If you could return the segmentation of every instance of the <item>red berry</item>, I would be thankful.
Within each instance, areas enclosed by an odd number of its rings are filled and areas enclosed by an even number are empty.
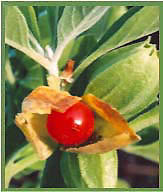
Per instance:
[[[78,102],[67,110],[65,113],[62,113],[54,111],[49,115],[48,114],[47,125],[48,132],[52,139],[54,140],[58,143],[66,145],[78,145],[88,140],[88,138],[92,135],[94,128],[94,116],[92,111],[84,103]]]

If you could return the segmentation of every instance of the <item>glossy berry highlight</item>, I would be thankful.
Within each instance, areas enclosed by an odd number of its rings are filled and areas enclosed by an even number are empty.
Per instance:
[[[71,107],[64,113],[62,113],[54,111],[49,115],[48,114],[47,125],[48,132],[52,139],[56,141],[57,143],[62,144],[66,146],[73,146],[78,145],[88,140],[88,138],[92,135],[94,128],[94,115],[92,111],[90,110],[88,106],[81,102],[78,102]]]

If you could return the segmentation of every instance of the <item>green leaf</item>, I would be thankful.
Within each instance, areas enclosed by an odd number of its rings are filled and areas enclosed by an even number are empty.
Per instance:
[[[137,155],[153,161],[158,162],[159,162],[159,152],[160,154],[159,147],[159,141],[153,143],[152,144],[146,145],[136,146],[138,145],[130,145],[127,147],[122,149],[125,151],[130,153],[135,154]]]
[[[62,44],[63,42],[67,40],[67,37],[72,40],[73,39],[83,32],[85,31],[94,25],[105,13],[109,8],[110,7],[104,7],[96,6],[98,7],[84,6],[79,6],[81,7],[75,6],[68,6],[66,7],[65,8],[63,14],[59,22],[58,27],[58,45]]]
[[[115,6],[111,8],[108,19],[108,30],[110,26],[111,27],[113,24],[114,23],[123,15],[128,11],[127,7],[123,6]]]
[[[19,45],[23,47],[26,47],[30,49],[30,46],[28,37],[28,33],[29,33],[27,25],[24,18],[21,13],[18,9],[17,7],[13,7],[13,9],[10,8],[12,7],[7,7],[6,10],[5,24],[6,28],[5,33],[5,39],[6,43],[8,41],[16,42]],[[17,22],[13,22],[16,20],[17,20]],[[20,19],[20,23],[18,22]],[[16,19],[13,19],[14,18]],[[16,30],[13,30],[14,29]]]
[[[69,91],[74,95],[82,96],[83,95],[86,88],[89,84],[93,80],[97,77],[96,76],[103,72],[115,63],[122,59],[123,59],[134,53],[139,47],[144,46],[146,42],[140,42],[142,43],[138,43],[131,46],[127,46],[126,49],[119,49],[112,51],[112,52],[105,55],[95,61],[87,68],[86,69],[73,84],[71,88],[71,86],[67,86],[66,88],[71,90]],[[101,85],[94,86],[94,91],[99,91],[95,88],[98,87],[99,87],[101,94],[103,94],[103,91],[107,93],[107,89],[108,85],[103,83],[101,87]],[[80,43],[83,45],[80,47],[84,48],[84,43]],[[86,92],[84,93],[87,93],[87,89]],[[100,95],[97,96],[100,97]],[[82,85],[81,83],[82,81]],[[80,86],[80,90],[79,88]]]
[[[43,54],[43,50],[42,49],[35,38],[32,36],[30,32],[25,19],[23,15],[19,9],[15,6],[8,6],[6,7],[5,24],[5,43],[21,51],[27,55],[40,64],[47,69],[49,68],[50,62],[49,60],[42,55]],[[35,49],[33,48],[32,47],[32,46],[36,48]]]
[[[66,6],[64,10],[63,14],[58,24],[58,33],[57,35],[58,39],[58,43],[57,48],[54,54],[53,61],[56,65],[57,64],[61,56],[64,49],[67,45],[68,43],[74,39],[83,32],[87,30],[95,24],[104,14],[109,8],[109,6],[99,6],[95,7],[89,6]]]
[[[45,166],[45,161],[42,161],[41,160],[37,161],[37,162],[32,164],[28,167],[18,173],[14,176],[15,179],[19,179],[23,177],[24,176],[28,175],[36,171],[41,171],[39,172],[43,171],[43,170]],[[30,155],[28,153],[27,152],[26,156]],[[27,145],[31,146],[29,144],[26,145],[29,146]],[[25,148],[27,149],[29,147]]]
[[[95,36],[89,35],[81,35],[83,36],[79,36],[75,41],[73,48],[71,52],[71,54],[70,58],[74,58],[72,59],[76,61],[74,62],[78,62],[76,63],[79,64],[81,60],[90,54],[92,49],[96,44],[97,42],[95,38],[93,37]]]
[[[101,154],[90,155],[84,154],[79,154],[78,156],[80,169],[81,175],[83,179],[88,186],[88,188],[112,188],[116,186],[117,178],[117,160],[116,151],[112,151],[112,152]]]
[[[45,47],[47,45],[51,44],[52,38],[52,29],[51,29],[49,17],[48,12],[46,6],[44,10],[45,11],[42,11],[39,15],[38,20],[38,24],[40,29],[41,41],[42,46]]]
[[[146,42],[133,45],[131,45],[115,50],[101,58],[100,60],[95,63],[95,66],[101,65],[101,67],[97,67],[97,69],[94,73],[89,71],[90,76],[92,78],[85,91],[85,93],[91,93],[107,102],[117,109],[124,117],[128,119],[138,113],[155,100],[159,89],[159,61],[156,50],[154,46]]]
[[[97,49],[89,56],[84,60],[74,72],[74,79],[77,79],[78,76],[94,61],[101,56],[114,49],[132,41],[152,33],[158,30],[159,28],[159,7],[155,6],[147,6],[143,8],[135,7],[131,9],[118,20],[106,33],[99,43]]]
[[[17,7],[13,6],[15,7],[8,6],[6,9],[5,22],[6,29],[5,31],[6,35],[5,33],[6,38],[10,39],[10,40],[15,42],[23,46],[24,47],[28,47],[30,48],[28,37],[28,32],[29,34],[27,23],[26,24],[25,19]]]
[[[79,63],[80,61],[90,53],[92,49],[96,44],[97,43],[94,37],[93,36],[83,35],[84,36],[80,36],[76,39],[71,41],[65,48],[59,61],[58,65],[61,70],[64,65],[65,65],[68,59],[73,59],[75,62],[75,68]]]
[[[16,179],[20,179],[25,176],[28,176],[33,173],[37,171],[38,173],[38,170],[40,174],[41,174],[45,166],[45,161],[39,161],[33,164],[27,168],[26,168],[17,174],[12,178]]]
[[[159,107],[158,105],[153,108],[145,113],[142,114],[128,124],[132,127],[136,132],[137,130],[137,134],[141,136],[142,140],[135,144],[129,146],[123,149],[124,151],[141,156],[147,159],[158,162],[159,160],[159,129],[158,131],[159,125]]]
[[[29,144],[26,145],[15,153],[9,161],[7,162],[5,170],[5,187],[7,188],[10,182],[11,178],[20,172],[24,170],[32,165],[36,164],[36,163],[41,161],[38,157],[36,153],[34,151],[31,145]]]
[[[67,187],[74,188],[106,188],[115,187],[117,180],[117,158],[116,153],[117,152],[113,151],[108,153],[102,154],[98,154],[94,155],[67,153],[65,152],[62,157],[61,164],[61,171],[64,178],[65,184],[66,182]]]
[[[94,80],[96,77],[113,65],[119,62],[120,61],[125,59],[131,56],[139,51],[143,47],[147,44],[149,43],[149,38],[148,40],[138,43],[137,43],[120,48],[119,48],[108,53],[96,60],[93,64],[89,66],[88,71],[85,72],[90,74],[90,81]]]
[[[123,14],[127,12],[127,8],[123,6],[114,6],[116,7],[111,7],[97,23],[85,33],[88,35],[89,33],[89,35],[93,35],[96,39],[96,40],[100,40],[101,38],[105,33],[112,25],[115,21],[120,18]]]
[[[34,8],[31,6],[19,6],[18,8],[20,9],[24,16],[28,25],[28,26],[35,37],[39,42],[40,40],[40,33],[38,25],[36,16]]]
[[[60,18],[63,12],[64,8],[65,7],[59,6],[49,6],[51,7],[47,7],[47,11],[49,16],[49,20],[51,28],[52,34],[52,41],[51,46],[54,48],[58,47],[57,46],[57,25]]]
[[[157,106],[155,107],[149,111],[139,116],[135,119],[133,121],[129,122],[130,127],[131,127],[137,132],[145,128],[150,126],[154,126],[158,124],[159,124],[159,106]]]
[[[65,183],[68,188],[88,188],[88,187],[81,176],[80,172],[79,161],[77,156],[78,156],[77,154],[73,153],[68,153],[64,152],[62,156],[61,162],[60,166],[62,175]]]
[[[59,68],[62,69],[63,65],[64,67],[65,65],[70,58],[71,58],[70,55],[71,52],[75,42],[73,39],[72,41],[70,41],[66,47],[64,49],[58,63]]]
[[[137,133],[141,138],[141,140],[133,145],[146,145],[151,144],[159,140],[159,131],[157,127],[153,125],[154,126],[150,126],[143,129],[142,130],[137,132]]]

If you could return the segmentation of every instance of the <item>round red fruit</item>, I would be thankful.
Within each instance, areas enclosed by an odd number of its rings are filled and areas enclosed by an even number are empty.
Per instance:
[[[48,114],[47,125],[48,132],[52,139],[56,141],[57,143],[65,145],[65,146],[78,145],[88,140],[88,138],[92,135],[94,128],[94,115],[92,111],[90,110],[88,106],[81,102],[78,102],[71,107],[64,113],[62,113],[54,111],[49,115]]]

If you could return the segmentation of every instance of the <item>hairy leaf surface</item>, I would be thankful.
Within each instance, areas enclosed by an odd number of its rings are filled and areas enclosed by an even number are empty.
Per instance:
[[[54,54],[53,61],[53,62],[57,64],[61,56],[64,49],[67,45],[68,43],[74,39],[83,32],[87,30],[95,24],[105,13],[110,7],[108,6],[98,6],[94,7],[90,6],[66,6],[64,10],[63,14],[58,24],[58,31],[57,36],[58,34],[58,43],[57,48]]]
[[[97,68],[94,73],[89,75],[93,78],[88,85],[84,93],[91,93],[102,99],[110,104],[114,107],[118,109],[121,114],[127,119],[134,115],[143,109],[155,100],[159,89],[159,61],[156,50],[154,46],[147,43],[140,43],[128,46],[115,50],[110,53],[106,55],[96,64]],[[101,65],[101,67],[97,67]]]
[[[116,22],[106,33],[99,43],[97,49],[81,63],[74,73],[74,78],[76,79],[84,70],[86,68],[95,60],[101,56],[114,49],[132,41],[152,33],[158,30],[159,28],[159,7],[155,6],[147,6],[143,8],[139,7],[135,7],[131,9]]]
[[[88,186],[90,188],[114,188],[116,184],[117,180],[117,160],[116,151],[106,153],[97,155],[92,155],[80,154],[78,155],[79,163],[81,174],[85,182]]]
[[[15,6],[9,6],[6,8],[5,23],[6,28],[5,33],[5,43],[21,51],[30,57],[34,60],[39,63],[47,69],[48,69],[47,65],[49,64],[49,60],[42,55],[43,54],[43,50],[40,46],[35,38],[34,38],[29,29],[26,21],[23,15],[19,9]],[[35,50],[30,43],[31,42],[32,42],[35,48]]]

